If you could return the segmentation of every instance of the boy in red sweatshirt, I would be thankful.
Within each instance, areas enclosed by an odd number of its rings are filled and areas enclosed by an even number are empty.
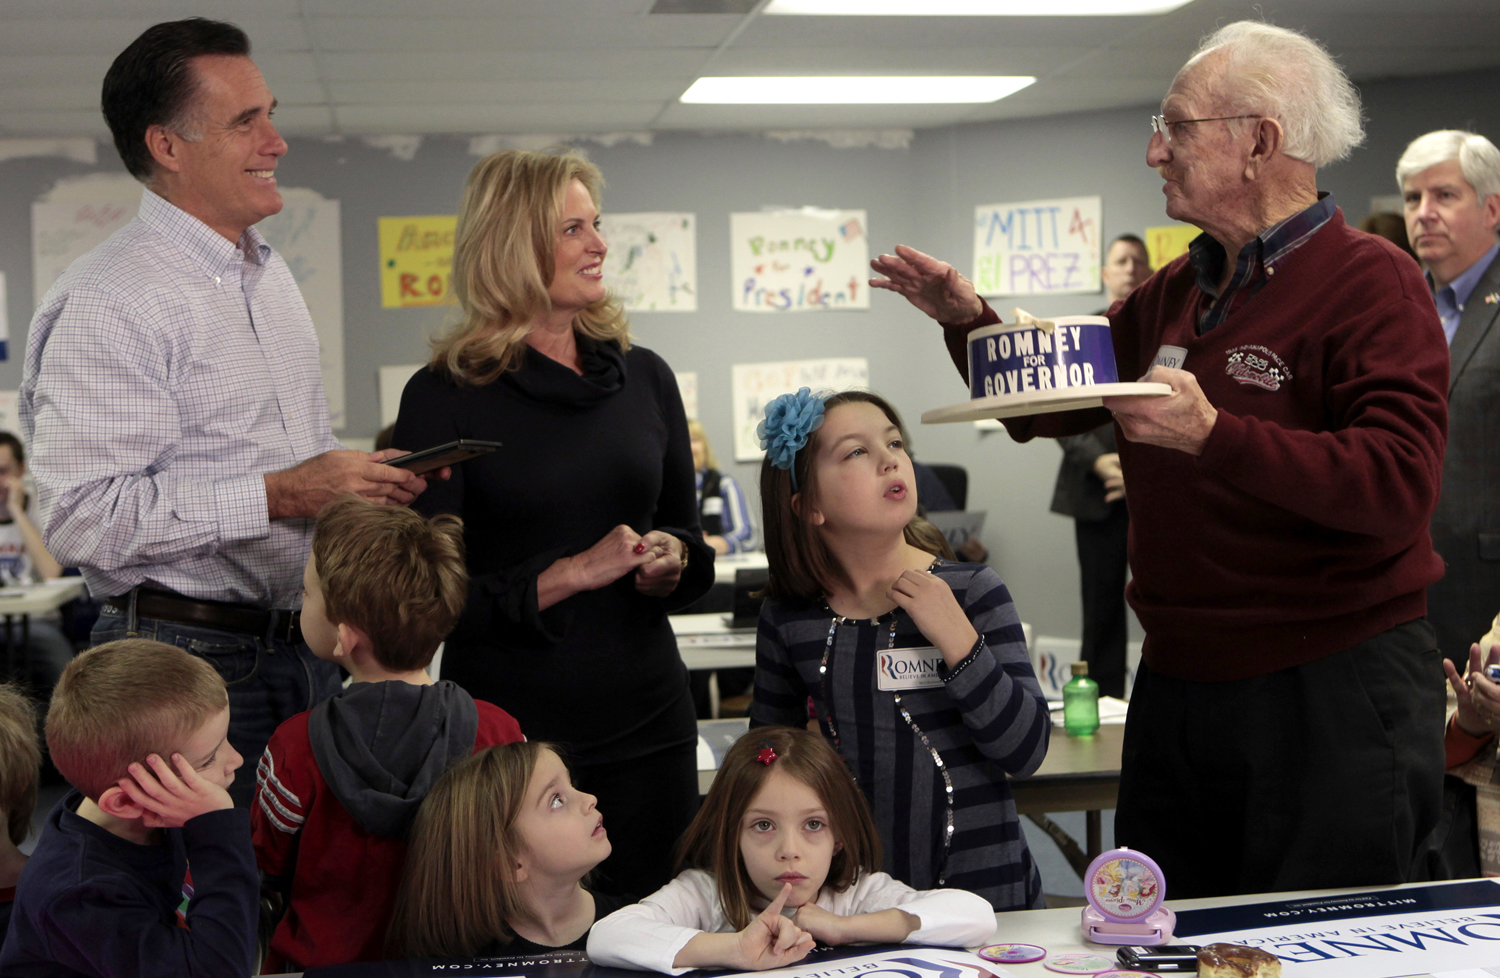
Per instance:
[[[251,809],[255,848],[261,872],[288,896],[286,913],[274,932],[263,970],[268,973],[380,958],[405,854],[407,830],[428,790],[452,762],[485,747],[524,739],[513,717],[497,707],[474,699],[451,682],[434,682],[425,670],[462,610],[467,591],[461,521],[449,515],[426,519],[404,508],[379,506],[350,495],[331,503],[320,513],[304,578],[303,635],[317,657],[342,665],[354,680],[344,692],[280,725],[258,765],[256,805]]]

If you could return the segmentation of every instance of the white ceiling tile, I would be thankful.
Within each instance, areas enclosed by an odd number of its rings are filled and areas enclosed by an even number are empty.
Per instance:
[[[574,133],[644,129],[660,109],[656,103],[532,103],[524,105],[445,105],[337,106],[336,111],[342,131],[349,133],[377,133],[400,132],[423,133],[545,132]]]
[[[612,101],[657,101],[676,100],[694,80],[691,74],[669,79],[620,79],[605,85],[594,79],[544,81],[525,78],[501,81],[416,81],[400,82],[382,81],[332,82],[332,98],[339,104],[520,103],[533,102],[596,101],[605,95]]]
[[[681,74],[695,76],[704,59],[704,53],[680,50],[657,51],[648,58],[635,51],[615,50],[591,51],[586,58],[551,49],[498,52],[413,52],[376,58],[366,54],[330,53],[321,58],[332,81],[477,81],[507,79],[592,79],[605,91],[616,77],[657,77]]]
[[[675,17],[670,24],[660,23],[659,18],[630,17],[520,18],[500,16],[465,18],[435,16],[418,18],[316,18],[310,23],[319,48],[328,52],[482,51],[507,51],[547,48],[563,52],[605,48],[698,48],[707,51],[718,45],[727,33],[726,24],[705,22],[697,17]]]

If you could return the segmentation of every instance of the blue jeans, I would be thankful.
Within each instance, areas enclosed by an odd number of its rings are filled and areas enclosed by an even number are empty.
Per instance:
[[[230,706],[229,742],[245,759],[229,791],[237,807],[250,807],[255,791],[255,769],[273,732],[284,721],[340,691],[340,670],[334,665],[317,659],[304,644],[164,620],[134,617],[129,607],[122,614],[102,613],[90,634],[92,645],[129,637],[153,639],[179,647],[209,662],[226,682]]]

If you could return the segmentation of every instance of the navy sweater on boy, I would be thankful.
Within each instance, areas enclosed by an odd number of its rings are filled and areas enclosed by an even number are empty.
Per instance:
[[[80,976],[123,978],[130,976],[249,976],[253,967],[259,885],[249,826],[249,811],[242,809],[217,810],[192,818],[180,829],[163,830],[161,844],[144,846],[119,838],[75,813],[83,796],[74,790],[51,811],[34,853],[21,873],[9,931],[0,952],[0,973],[9,978]]]

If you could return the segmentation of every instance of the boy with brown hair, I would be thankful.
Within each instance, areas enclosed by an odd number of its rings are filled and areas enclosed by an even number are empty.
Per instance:
[[[0,944],[2,944],[12,911],[16,885],[27,858],[18,848],[30,832],[30,825],[36,802],[40,762],[35,707],[22,689],[14,683],[0,684],[0,820],[5,823],[7,831],[0,835]]]
[[[425,670],[462,611],[468,589],[461,521],[449,515],[426,519],[404,508],[381,507],[350,495],[330,503],[319,515],[304,575],[303,636],[316,656],[347,668],[354,682],[342,693],[280,725],[258,765],[256,803],[252,808],[253,837],[260,868],[276,888],[288,893],[287,912],[273,933],[264,971],[296,971],[322,965],[380,959],[405,856],[407,832],[423,798],[452,762],[485,747],[524,739],[513,717],[491,704],[475,700],[451,682],[434,682]]]
[[[76,975],[110,978],[155,975],[249,976],[254,962],[258,886],[246,810],[234,810],[227,788],[243,758],[228,744],[229,704],[224,683],[212,666],[180,649],[147,639],[124,639],[90,649],[69,663],[54,691],[46,723],[47,746],[56,767],[74,788],[51,812],[36,848],[21,874],[8,937],[0,954],[0,972],[9,977]]]

